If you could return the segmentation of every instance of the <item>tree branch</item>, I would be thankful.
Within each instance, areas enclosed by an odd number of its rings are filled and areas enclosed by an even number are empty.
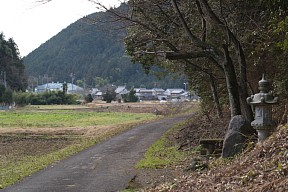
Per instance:
[[[166,53],[166,59],[173,60],[186,59],[199,58],[204,57],[208,58],[211,57],[211,52],[209,51],[201,51],[197,52],[170,52]]]
[[[228,41],[232,40],[231,41],[233,44],[237,54],[238,61],[240,72],[240,82],[239,87],[241,95],[241,100],[245,111],[245,115],[248,120],[254,119],[253,118],[253,114],[251,108],[247,105],[245,100],[248,96],[247,77],[247,66],[246,59],[244,53],[243,47],[242,47],[241,43],[233,32],[229,29],[228,25],[222,22],[219,18],[212,10],[207,1],[208,0],[197,0],[200,1],[206,16],[211,20],[211,22],[220,27],[224,32],[226,31],[228,35]]]
[[[200,47],[204,50],[211,50],[211,57],[213,52],[214,53],[213,56],[215,61],[216,59],[219,64],[224,58],[222,52],[215,47],[210,44],[207,43],[203,41],[193,34],[189,28],[187,23],[180,10],[177,4],[176,0],[171,0],[173,6],[180,19],[183,26],[189,38],[190,38],[192,42],[196,44],[196,46]]]
[[[187,21],[186,23],[185,19],[182,14],[177,4],[176,0],[171,0],[173,6],[180,19],[185,31],[188,36],[192,41],[193,42],[198,46],[204,49],[211,49],[211,46],[210,45],[205,43],[202,41],[192,33],[188,26]]]
[[[203,29],[202,37],[202,41],[206,42],[207,36],[207,24],[206,20],[204,16],[204,14],[200,5],[199,1],[196,1],[196,5],[200,14],[202,19],[201,18],[202,22],[202,31]]]

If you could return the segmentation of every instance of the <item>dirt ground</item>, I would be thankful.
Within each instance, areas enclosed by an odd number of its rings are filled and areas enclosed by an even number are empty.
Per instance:
[[[26,156],[37,156],[49,153],[66,147],[72,144],[78,143],[81,138],[96,137],[100,137],[105,135],[109,132],[113,132],[115,130],[120,128],[113,126],[92,126],[84,128],[74,127],[65,128],[65,127],[54,129],[56,128],[16,128],[12,130],[10,129],[0,129],[0,156],[7,156],[11,155],[15,156],[19,158]]]
[[[157,115],[169,115],[176,114],[181,111],[188,110],[192,107],[198,105],[198,103],[191,103],[185,102],[173,103],[169,102],[165,103],[161,103],[158,101],[146,101],[134,103],[106,103],[102,101],[96,101],[98,102],[94,102],[87,104],[88,107],[93,109],[94,110],[106,112],[121,112],[142,113],[153,113]]]

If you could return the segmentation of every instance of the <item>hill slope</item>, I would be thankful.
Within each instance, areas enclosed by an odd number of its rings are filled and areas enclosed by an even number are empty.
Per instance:
[[[88,85],[95,86],[94,78],[97,76],[109,80],[109,82],[117,85],[121,85],[125,84],[137,87],[142,86],[151,87],[155,86],[155,82],[163,88],[183,86],[183,78],[176,76],[176,80],[170,76],[160,81],[154,75],[146,75],[140,64],[132,64],[129,59],[125,54],[123,39],[125,35],[125,29],[115,30],[108,30],[116,25],[112,23],[104,23],[98,22],[95,24],[91,24],[91,18],[104,18],[108,16],[103,12],[99,12],[80,19],[66,28],[36,49],[24,58],[27,74],[36,77],[42,76],[45,74],[53,78],[54,81],[65,81],[70,82],[71,80],[70,74],[74,73],[76,79],[84,79]]]
[[[209,165],[210,169],[208,171],[188,172],[171,182],[159,185],[159,186],[145,190],[146,191],[170,191],[204,192],[209,191],[213,192],[232,191],[262,192],[279,191],[287,191],[288,189],[288,131],[288,125],[284,126],[280,126],[266,141],[261,144],[257,144],[256,147],[248,149],[242,154],[231,160],[227,159],[219,159],[213,162]]]

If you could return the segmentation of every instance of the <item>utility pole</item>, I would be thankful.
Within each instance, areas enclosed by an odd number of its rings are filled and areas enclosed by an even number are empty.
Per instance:
[[[184,82],[184,87],[186,93],[187,89],[188,82]]]
[[[70,76],[72,79],[72,86],[71,84],[72,88],[71,93],[73,93],[73,83],[75,76],[75,74],[73,73],[71,73]]]

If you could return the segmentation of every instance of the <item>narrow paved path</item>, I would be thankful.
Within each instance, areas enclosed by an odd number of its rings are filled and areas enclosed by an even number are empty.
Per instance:
[[[11,192],[113,192],[124,189],[128,186],[128,182],[137,174],[134,166],[137,161],[142,158],[145,152],[154,141],[161,137],[162,134],[174,125],[174,124],[187,118],[186,116],[165,119],[138,126],[128,131],[96,145],[49,167],[33,175],[14,185],[8,187],[0,191]]]

